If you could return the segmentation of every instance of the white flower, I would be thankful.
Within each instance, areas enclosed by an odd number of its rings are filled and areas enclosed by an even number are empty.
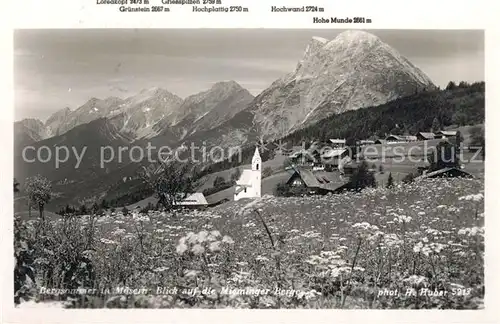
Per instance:
[[[183,243],[179,243],[179,244],[176,248],[176,252],[181,255],[188,249],[188,246],[187,245]]]
[[[465,196],[460,197],[458,200],[462,200],[478,202],[482,200],[484,197],[482,193],[477,193],[479,194],[473,194]]]
[[[199,271],[193,270],[186,270],[185,272],[185,276],[188,277],[196,277],[198,275]]]
[[[225,235],[222,240],[223,243],[230,244],[234,244],[234,240],[229,236]]]
[[[100,241],[105,244],[117,244],[117,242],[115,242],[115,241],[103,238],[101,238]]]
[[[211,243],[210,242],[209,250],[213,252],[217,252],[221,250],[220,245],[221,242],[220,241],[216,241]]]
[[[413,250],[415,253],[419,253],[422,250],[423,244],[422,242],[418,242],[414,247]]]
[[[480,227],[474,226],[476,227],[468,228],[463,228],[458,231],[458,234],[461,235],[473,236],[480,235],[484,235],[484,227]]]
[[[116,229],[116,230],[112,232],[112,235],[120,236],[126,233],[125,229],[119,228]]]
[[[188,234],[186,236],[186,241],[189,243],[193,244],[197,242],[198,240],[198,235],[193,232],[188,232]]]
[[[193,246],[192,251],[195,255],[199,255],[204,253],[205,250],[203,246],[199,244],[197,244]]]
[[[417,275],[413,275],[409,277],[402,280],[405,282],[411,285],[417,285],[426,284],[428,280],[426,277]]]
[[[198,236],[198,242],[202,243],[203,242],[206,240],[207,240],[208,236],[208,232],[204,230],[203,230],[199,232],[197,236]]]
[[[211,231],[208,239],[211,240],[215,240],[219,237],[221,236],[220,232],[216,230],[212,230],[214,231]]]

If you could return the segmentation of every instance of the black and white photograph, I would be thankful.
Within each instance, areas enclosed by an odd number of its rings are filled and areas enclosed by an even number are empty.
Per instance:
[[[15,29],[13,34],[14,118],[13,222],[14,266],[12,298],[16,308],[121,309],[127,308],[206,309],[415,309],[477,310],[485,307],[485,31],[480,29],[235,29],[65,28],[61,29]]]

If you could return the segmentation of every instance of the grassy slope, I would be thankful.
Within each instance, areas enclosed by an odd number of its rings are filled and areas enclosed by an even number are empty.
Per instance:
[[[396,188],[368,190],[359,194],[281,198],[267,196],[259,200],[242,200],[221,205],[209,210],[169,215],[153,212],[143,220],[129,216],[103,217],[97,220],[94,263],[98,265],[96,275],[97,281],[108,280],[118,283],[123,274],[131,274],[125,285],[132,287],[156,287],[166,280],[172,285],[206,286],[206,275],[201,271],[196,281],[187,281],[177,273],[179,269],[203,269],[202,259],[198,257],[180,259],[176,253],[179,238],[190,232],[218,230],[223,235],[230,235],[235,242],[227,252],[230,257],[216,258],[209,250],[205,250],[212,263],[211,274],[217,276],[252,273],[252,281],[231,281],[231,287],[275,287],[278,279],[275,260],[277,250],[281,266],[286,272],[280,283],[284,289],[315,290],[320,292],[318,299],[307,301],[305,308],[339,308],[339,271],[354,268],[352,279],[353,290],[346,289],[348,297],[344,308],[415,308],[415,299],[402,296],[377,297],[377,291],[385,288],[404,292],[411,285],[408,281],[415,276],[435,287],[451,291],[453,283],[473,290],[465,298],[448,295],[442,298],[421,297],[418,302],[420,308],[473,308],[479,306],[484,295],[483,257],[484,239],[484,219],[482,199],[484,192],[484,182],[476,180],[454,179],[449,180],[435,179]],[[275,249],[271,248],[268,236],[260,220],[250,211],[257,207],[275,240],[281,236]],[[162,258],[143,258],[144,262],[137,262],[141,255],[139,236],[143,241],[148,252],[160,253]],[[274,295],[260,300],[267,303],[255,307],[276,307]],[[431,254],[414,251],[419,245],[432,250],[438,247],[439,251]],[[319,262],[327,262],[330,254],[335,256],[330,267],[320,267]],[[479,202],[458,198],[479,193]],[[245,297],[235,299],[233,307],[244,307]],[[288,299],[283,297],[281,307],[297,307]],[[123,246],[129,252],[120,254],[116,246]],[[156,297],[147,295],[154,308]],[[138,234],[136,226],[145,230],[143,234]],[[152,271],[140,274],[144,266]],[[217,308],[229,301],[223,298]],[[325,269],[329,269],[333,272],[325,277]],[[377,229],[363,229],[367,226],[377,226]],[[468,234],[473,226],[476,234]],[[183,307],[172,305],[168,304],[162,307]]]

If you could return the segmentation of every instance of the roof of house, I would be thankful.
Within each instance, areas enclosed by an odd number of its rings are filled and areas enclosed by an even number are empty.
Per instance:
[[[464,171],[457,168],[444,168],[442,169],[427,173],[416,178],[417,179],[421,179],[428,178],[436,176],[447,173],[451,171],[456,172],[460,174],[465,177],[473,177],[472,175],[467,172]]]
[[[374,142],[376,143],[385,144],[387,141],[384,139],[378,139]]]
[[[455,136],[457,133],[457,131],[439,131],[435,134],[439,134],[449,136]]]
[[[399,141],[416,141],[417,139],[417,137],[416,136],[408,135],[391,135],[393,134],[386,136],[386,140],[393,138]]]
[[[363,144],[376,143],[374,142],[376,141],[367,139],[365,140],[361,140],[357,141],[361,144]]]
[[[310,188],[319,188],[332,191],[337,189],[341,187],[349,182],[349,178],[342,175],[338,172],[314,171],[305,169],[298,169],[292,176],[292,177],[298,174],[303,181],[306,186]]]
[[[331,149],[325,150],[321,156],[323,158],[332,158],[340,156],[346,152],[347,152],[348,149],[346,148],[341,148],[339,149]]]
[[[390,138],[394,138],[398,140],[403,140],[403,137],[402,136],[390,134],[390,136],[389,134],[386,138],[386,140]]]
[[[346,139],[330,139],[329,141],[334,144],[344,144],[346,143]]]
[[[243,186],[251,186],[253,177],[255,176],[255,171],[247,169],[244,169],[240,177],[236,182],[236,185]]]
[[[420,132],[416,134],[419,135],[420,135],[425,138],[429,139],[433,139],[435,136],[435,134],[431,132]]]
[[[184,206],[195,205],[208,205],[208,203],[203,193],[195,193],[188,195],[186,198],[179,202],[173,204],[178,205]]]

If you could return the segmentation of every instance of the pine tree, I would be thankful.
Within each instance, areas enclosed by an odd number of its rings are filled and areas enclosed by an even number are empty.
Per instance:
[[[446,90],[452,90],[456,88],[458,86],[454,83],[456,82],[450,81],[446,87]]]
[[[441,129],[441,125],[437,117],[436,116],[433,120],[431,128],[432,133],[433,132],[437,132]]]
[[[386,187],[388,188],[392,188],[394,184],[394,179],[393,181],[392,173],[389,173],[389,177],[388,178]]]
[[[372,171],[370,173],[368,164],[366,161],[362,161],[361,163],[351,176],[350,181],[350,187],[356,191],[360,191],[367,187],[376,187],[376,181]]]

